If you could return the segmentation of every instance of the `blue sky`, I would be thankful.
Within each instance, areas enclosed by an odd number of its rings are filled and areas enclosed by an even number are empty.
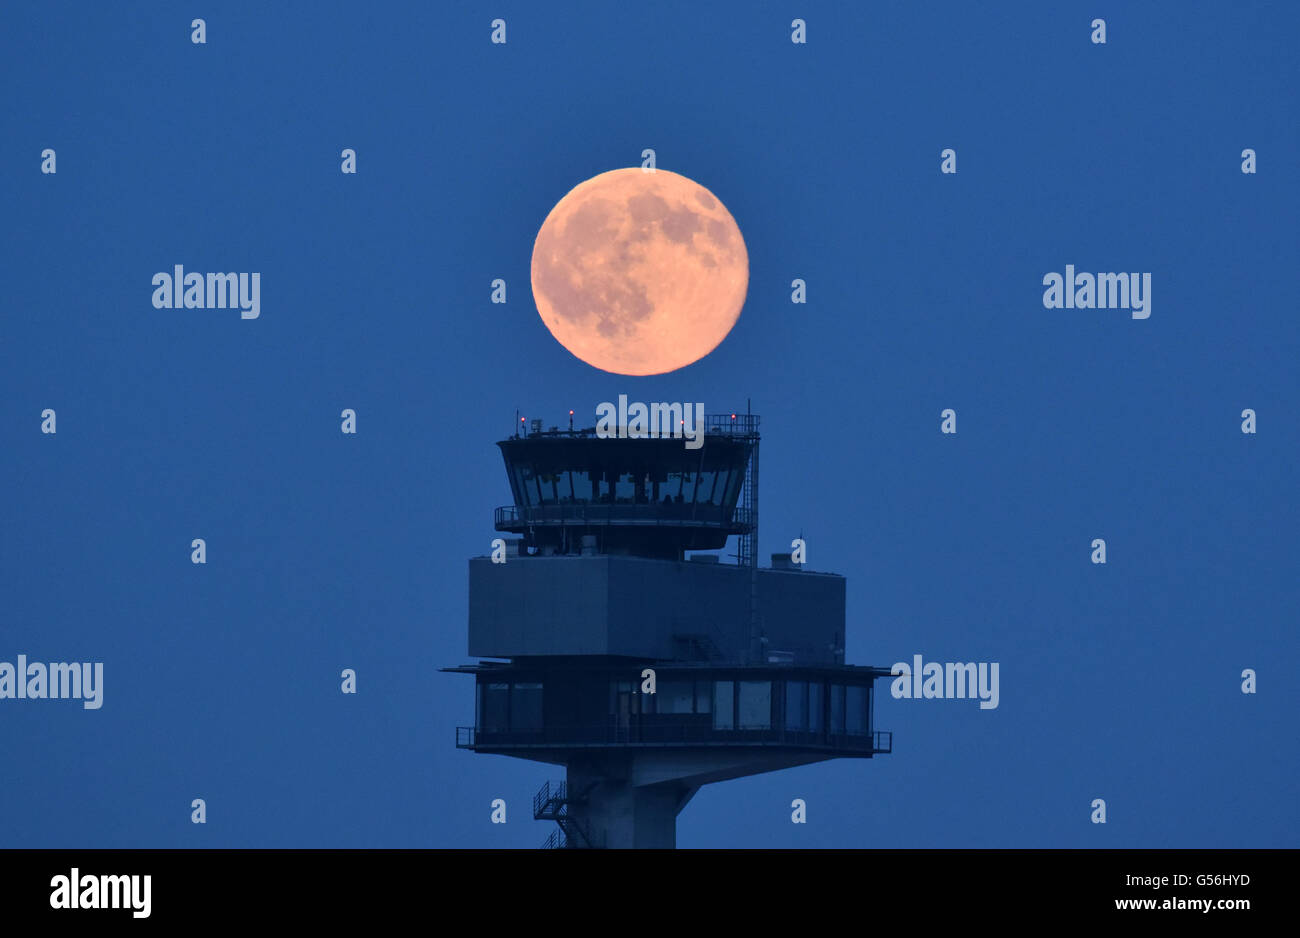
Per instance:
[[[1000,661],[999,709],[956,700],[893,700],[878,686],[877,728],[894,731],[893,755],[806,767],[704,788],[678,819],[681,847],[1300,847],[1297,513],[1297,78],[1294,4],[898,3],[247,5],[209,1],[190,11],[167,4],[8,3],[1,19],[0,177],[7,312],[0,320],[0,660],[104,661],[104,707],[88,712],[72,701],[0,701],[0,847],[536,847],[551,828],[530,818],[529,798],[554,767],[455,750],[454,727],[473,721],[471,680],[436,669],[466,661],[467,557],[487,551],[493,508],[510,500],[497,448],[517,410],[553,423],[613,399],[702,401],[710,413],[752,406],[763,418],[762,555],[805,533],[811,566],[848,577],[848,661],[885,666],[899,660]],[[638,161],[644,148],[724,201],[745,235],[751,270],[748,300],[734,332],[706,359],[668,376],[625,378],[589,368],[553,341],[530,302],[530,247],[546,212],[578,181]],[[262,272],[262,314],[152,308],[151,277],[173,268]],[[1043,308],[1042,276],[1077,270],[1152,272],[1152,314]],[[488,42],[492,18],[508,20],[507,45]],[[358,412],[356,437],[338,432],[343,407]],[[338,693],[344,667],[358,672],[357,696]],[[207,539],[208,564],[189,563],[192,538]],[[207,44],[189,42],[191,17],[206,18]],[[358,174],[339,173],[342,148],[356,148]],[[788,41],[793,17],[808,21],[807,45]],[[508,800],[509,823],[489,823],[494,797]],[[191,799],[207,800],[208,824],[190,824]],[[943,148],[957,150],[958,174],[939,174]],[[957,410],[958,434],[941,435],[939,412]],[[808,824],[790,824],[791,799],[806,799]],[[1258,670],[1259,693],[1240,693],[1242,669]],[[789,303],[793,278],[808,281],[807,305]],[[39,173],[43,148],[57,150],[57,175]],[[1092,799],[1107,800],[1108,823],[1090,824]],[[1258,412],[1258,434],[1240,433],[1242,409]],[[1107,44],[1088,41],[1096,16],[1107,18]],[[508,304],[488,302],[496,277],[508,282]],[[58,434],[39,432],[44,408],[57,410]],[[1107,565],[1089,562],[1095,537],[1107,540]],[[1239,171],[1245,147],[1258,152],[1258,174]]]

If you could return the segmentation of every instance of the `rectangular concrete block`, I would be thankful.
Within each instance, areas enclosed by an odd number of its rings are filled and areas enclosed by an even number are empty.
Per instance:
[[[670,660],[706,650],[737,661],[745,654],[750,630],[750,572],[733,565],[652,559],[615,555],[512,557],[504,564],[493,564],[488,557],[470,559],[469,655],[507,658],[550,655],[611,655]],[[834,663],[833,649],[844,642],[845,580],[832,574],[765,569],[758,571],[757,594],[759,621],[767,639],[767,651],[788,653],[799,663]]]

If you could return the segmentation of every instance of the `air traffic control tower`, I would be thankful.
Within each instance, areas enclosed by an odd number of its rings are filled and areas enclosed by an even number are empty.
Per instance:
[[[891,734],[873,730],[873,682],[889,670],[844,664],[845,580],[838,574],[808,571],[778,553],[768,569],[757,565],[759,417],[747,413],[705,417],[703,445],[691,450],[682,438],[615,438],[587,430],[542,429],[538,420],[500,443],[515,504],[495,509],[495,529],[512,534],[502,555],[469,560],[469,655],[486,661],[445,670],[473,674],[476,682],[475,726],[457,728],[456,747],[564,766],[567,778],[545,783],[534,799],[534,817],[558,822],[547,847],[673,848],[677,816],[701,785],[841,757],[867,758],[891,751]],[[723,550],[731,536],[739,538],[735,564],[705,552]]]

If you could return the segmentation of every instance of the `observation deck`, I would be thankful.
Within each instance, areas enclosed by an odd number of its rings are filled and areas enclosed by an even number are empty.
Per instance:
[[[731,535],[751,536],[757,525],[756,510],[745,503],[750,466],[758,444],[758,416],[745,414],[709,415],[688,437],[680,423],[675,434],[653,437],[636,427],[534,430],[499,442],[515,503],[495,509],[495,530],[522,535],[528,547],[549,554],[579,553],[585,545],[599,553],[628,553],[647,557],[680,558],[685,551],[720,549]]]

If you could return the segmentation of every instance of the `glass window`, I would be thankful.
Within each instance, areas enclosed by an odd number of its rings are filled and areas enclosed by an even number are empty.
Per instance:
[[[830,725],[830,733],[835,734],[843,734],[845,730],[845,715],[844,711],[845,689],[843,685],[832,685],[830,697],[831,704]]]
[[[801,681],[787,681],[786,686],[786,708],[785,725],[787,729],[803,731],[807,728],[807,716],[806,683]]]
[[[540,490],[540,504],[554,504],[556,500],[556,476],[551,473],[540,473],[537,477]]]
[[[636,484],[636,475],[629,473],[624,473],[617,476],[615,484],[615,501],[618,503],[631,503],[634,497]]]
[[[809,730],[818,733],[822,732],[824,724],[824,704],[823,685],[819,682],[809,682],[809,706],[808,710],[809,722]]]
[[[706,681],[697,681],[695,684],[695,696],[696,712],[702,714],[711,712],[711,698],[712,686],[710,682]]]
[[[661,502],[666,500],[674,503],[680,498],[683,474],[679,472],[669,472],[665,481],[660,484],[659,489]]]
[[[726,504],[735,504],[738,500],[740,487],[743,482],[746,470],[742,467],[737,469],[731,473],[728,488],[724,496]]]
[[[691,504],[694,500],[694,495],[697,482],[698,474],[694,474],[688,471],[682,474],[682,483],[681,496],[683,504]]]
[[[657,712],[661,714],[688,714],[693,712],[693,702],[694,694],[692,682],[673,681],[660,683],[657,688],[656,698]]]
[[[721,469],[717,474],[709,501],[714,505],[721,505],[723,502],[723,497],[726,491],[728,472],[726,469]]]
[[[513,467],[514,480],[518,498],[522,507],[530,504],[530,497],[525,479],[524,469],[522,464],[516,463]]]
[[[771,724],[771,681],[741,681],[739,687],[737,713],[737,729],[768,729]]]
[[[708,504],[716,476],[717,475],[712,471],[697,472],[697,483],[695,491],[695,500],[700,504]]]
[[[851,686],[847,688],[846,703],[846,729],[849,734],[858,735],[867,735],[868,699],[867,687]]]
[[[541,731],[543,724],[542,699],[542,683],[514,683],[510,703],[510,723],[512,731]]]
[[[630,681],[617,681],[610,683],[610,714],[614,714],[618,713],[618,703],[620,695],[630,695],[632,686]]]
[[[714,729],[730,730],[734,728],[734,718],[733,681],[717,681],[714,687],[714,696],[713,711],[714,715],[713,724]]]
[[[518,469],[521,494],[525,505],[536,505],[540,503],[541,497],[536,473],[532,464],[528,462],[519,462]]]
[[[600,494],[600,476],[598,471],[589,472],[583,471],[574,471],[573,476],[574,494],[575,500],[585,502],[598,502]]]
[[[709,471],[696,473],[697,483],[694,493],[693,500],[698,503],[703,504],[707,504],[710,498],[715,479],[716,473]]]
[[[482,686],[482,701],[481,710],[482,720],[480,729],[485,733],[502,732],[508,731],[508,711],[509,683],[489,683]]]
[[[614,499],[614,483],[618,474],[601,470],[595,478],[596,488],[596,502],[603,504],[612,504]]]

